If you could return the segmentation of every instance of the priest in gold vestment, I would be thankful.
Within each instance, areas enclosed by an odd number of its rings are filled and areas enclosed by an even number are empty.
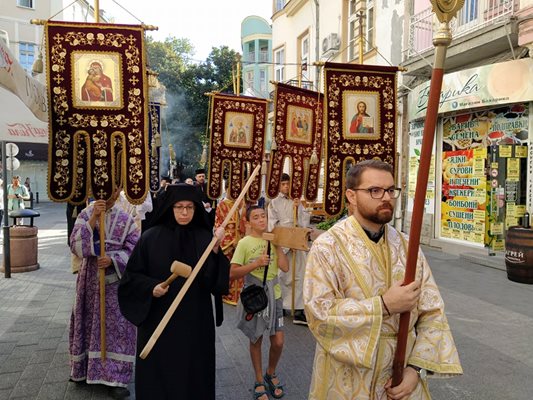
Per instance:
[[[351,168],[346,179],[346,192],[351,216],[339,222],[315,241],[308,257],[304,285],[305,309],[310,329],[317,341],[309,399],[346,400],[431,399],[425,377],[449,377],[462,374],[459,358],[445,314],[443,301],[424,255],[419,253],[415,282],[402,287],[405,270],[408,238],[388,224],[393,218],[395,202],[402,190],[394,187],[394,177],[391,165],[377,160],[366,160]],[[401,384],[393,388],[391,384],[392,364],[395,352],[400,313],[410,311],[410,323],[406,353],[406,366]]]

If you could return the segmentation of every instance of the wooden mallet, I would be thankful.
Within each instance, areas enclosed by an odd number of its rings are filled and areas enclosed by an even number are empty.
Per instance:
[[[168,279],[161,284],[161,287],[164,288],[168,287],[176,278],[181,277],[187,278],[190,276],[192,269],[189,265],[178,261],[174,261],[171,265],[170,270],[172,274]]]

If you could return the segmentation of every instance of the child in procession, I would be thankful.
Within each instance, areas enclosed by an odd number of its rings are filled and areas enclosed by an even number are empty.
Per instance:
[[[245,276],[244,287],[253,284],[262,286],[265,268],[268,265],[265,287],[268,299],[268,305],[266,309],[253,315],[251,319],[247,317],[246,312],[240,300],[238,306],[239,321],[237,326],[250,340],[250,354],[256,378],[254,389],[254,400],[268,400],[267,390],[276,399],[283,397],[285,393],[282,385],[275,372],[278,363],[281,356],[284,341],[283,322],[283,307],[281,289],[278,280],[278,268],[285,272],[289,271],[289,260],[280,247],[272,245],[270,254],[267,254],[268,242],[261,237],[267,229],[267,217],[264,209],[258,206],[250,206],[245,214],[250,234],[240,240],[231,261],[230,279],[238,279]],[[262,339],[265,332],[270,336],[270,345],[268,366],[264,377],[262,371],[262,356],[261,351]]]

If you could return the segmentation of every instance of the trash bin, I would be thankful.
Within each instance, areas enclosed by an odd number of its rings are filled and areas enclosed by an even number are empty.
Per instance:
[[[508,279],[512,281],[529,284],[533,284],[533,229],[517,226],[509,228],[505,242],[505,261]]]
[[[33,210],[21,209],[9,213],[9,217],[14,219],[15,225],[10,227],[10,261],[12,273],[27,272],[35,270],[39,268],[38,259],[38,228],[33,225],[33,219],[41,214]],[[30,225],[16,225],[17,218],[30,218]],[[1,271],[4,272],[4,266],[2,265]]]

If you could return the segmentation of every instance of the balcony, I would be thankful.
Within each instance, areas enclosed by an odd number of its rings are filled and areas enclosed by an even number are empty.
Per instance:
[[[255,62],[264,63],[269,62],[269,52],[267,51],[259,51],[258,57],[258,61],[256,58],[257,58],[255,52],[248,52],[244,54],[244,61],[250,63],[257,63]]]
[[[287,80],[286,84],[298,87],[309,90],[314,90],[314,85],[312,81],[306,80],[301,80],[300,82],[296,79],[292,79],[288,81]],[[299,86],[299,83],[301,83],[301,86]]]
[[[465,61],[476,62],[476,57],[487,58],[509,49],[509,39],[515,47],[517,43],[516,36],[516,21],[513,17],[519,8],[519,0],[465,0],[464,6],[450,24],[453,40],[448,52],[449,58],[454,56],[453,47],[458,47],[467,53],[447,66],[447,68],[459,67]],[[410,17],[408,46],[405,52],[403,65],[408,67],[411,75],[425,75],[428,71],[426,62],[420,60],[421,56],[428,58],[432,53],[434,49],[432,42],[434,36],[438,28],[439,24],[431,9],[429,8]]]

